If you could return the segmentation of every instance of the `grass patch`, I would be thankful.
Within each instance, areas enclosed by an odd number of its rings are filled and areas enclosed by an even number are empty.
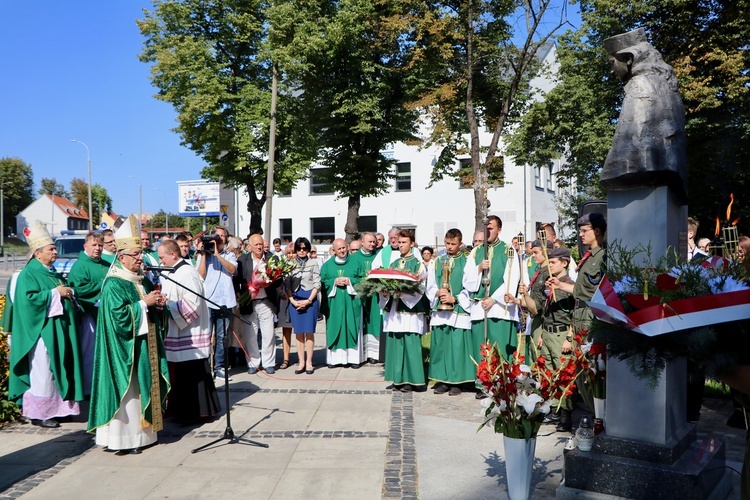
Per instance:
[[[704,398],[708,398],[729,399],[731,398],[730,390],[728,386],[721,382],[711,379],[706,379],[704,391]]]
[[[26,254],[29,250],[28,245],[23,241],[17,238],[5,238],[3,250],[6,255],[13,253],[18,254]]]

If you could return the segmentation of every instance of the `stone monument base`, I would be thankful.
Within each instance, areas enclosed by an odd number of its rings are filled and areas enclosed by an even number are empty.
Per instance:
[[[708,437],[700,441],[695,440],[695,426],[691,425],[689,430],[678,443],[666,445],[609,437],[604,433],[597,436],[594,448],[588,453],[576,449],[566,452],[564,469],[565,483],[557,489],[556,499],[593,499],[616,498],[650,499],[655,498],[704,499],[725,499],[732,490],[731,474],[725,467],[725,447],[723,441]]]

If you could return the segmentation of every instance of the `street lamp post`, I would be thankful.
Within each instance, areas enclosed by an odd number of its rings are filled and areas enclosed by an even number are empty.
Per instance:
[[[87,164],[88,186],[88,205],[89,227],[89,231],[93,231],[93,222],[92,199],[91,169],[90,160],[90,155],[88,146],[84,142],[74,139],[69,141],[78,143],[82,145],[86,148],[87,154]]]
[[[139,181],[139,206],[138,219],[139,223],[142,223],[142,183],[141,183],[139,178],[133,175],[129,175],[128,177],[136,180]]]
[[[168,210],[165,211],[166,217],[166,230],[167,236],[169,233],[169,215]],[[165,191],[160,188],[154,188],[154,190],[157,190],[161,192],[165,195],[165,199],[169,198],[168,197]]]

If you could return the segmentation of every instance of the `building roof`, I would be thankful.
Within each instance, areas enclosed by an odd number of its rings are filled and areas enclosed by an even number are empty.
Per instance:
[[[90,219],[86,211],[75,206],[72,202],[65,198],[53,195],[45,195],[50,198],[53,203],[64,212],[69,217],[86,220]]]

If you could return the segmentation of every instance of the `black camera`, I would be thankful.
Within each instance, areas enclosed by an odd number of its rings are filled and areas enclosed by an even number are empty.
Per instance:
[[[213,254],[215,251],[215,245],[217,240],[218,242],[220,235],[211,234],[207,235],[201,235],[201,241],[203,244],[203,252],[209,254]]]

